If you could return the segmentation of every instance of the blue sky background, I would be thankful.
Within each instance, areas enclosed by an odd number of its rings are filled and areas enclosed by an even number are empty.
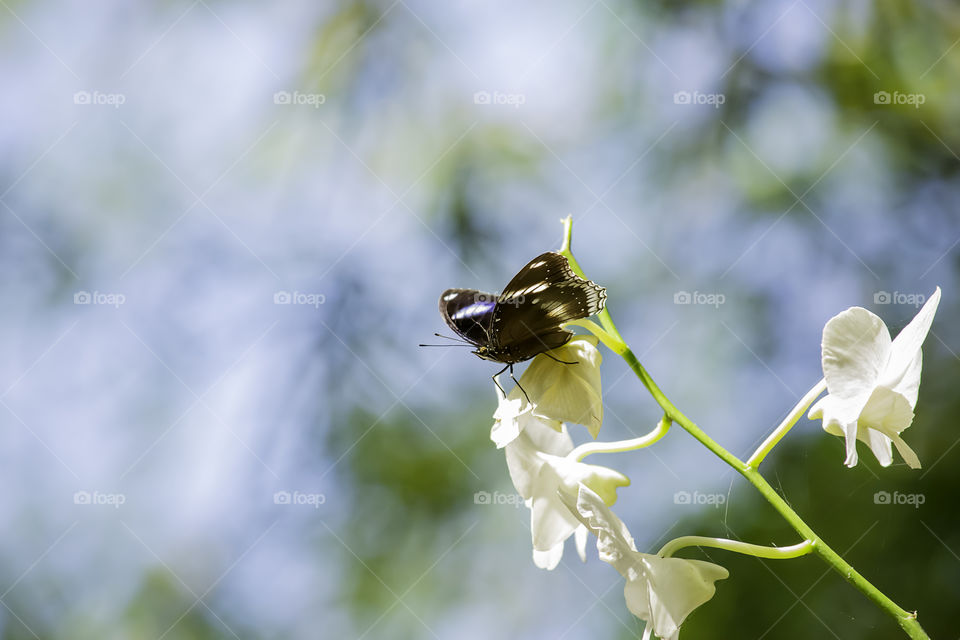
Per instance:
[[[959,17],[948,5],[792,3],[477,2],[145,3],[7,2],[0,3],[0,355],[0,521],[0,638],[633,637],[643,629],[623,607],[621,578],[595,558],[584,567],[569,553],[556,572],[540,572],[531,563],[527,510],[473,504],[474,491],[512,491],[502,458],[486,437],[495,403],[488,364],[461,350],[417,349],[443,326],[435,300],[449,286],[499,290],[533,255],[560,246],[561,217],[574,216],[574,251],[590,278],[607,287],[611,312],[637,353],[674,402],[732,451],[745,457],[819,377],[819,337],[826,320],[850,305],[866,306],[897,330],[939,284],[945,296],[924,353],[952,381],[960,342],[956,320],[960,128],[956,127]],[[649,551],[702,511],[673,502],[675,491],[718,493],[737,501],[731,473],[679,431],[651,450],[604,459],[633,478],[616,509]],[[656,407],[623,363],[606,354],[604,440],[642,434],[659,418]],[[922,413],[907,437],[923,459],[950,467],[957,450],[925,441]],[[925,539],[957,585],[959,545],[948,529]],[[790,438],[813,444],[828,437],[804,419]],[[674,304],[680,291],[720,297],[723,304]],[[317,504],[277,504],[274,494],[285,491]],[[840,465],[842,444],[833,440],[824,454]]]

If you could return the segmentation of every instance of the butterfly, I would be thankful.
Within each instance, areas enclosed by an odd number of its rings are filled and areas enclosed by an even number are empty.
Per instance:
[[[563,323],[595,315],[604,309],[606,298],[606,289],[573,273],[566,257],[556,252],[546,252],[533,259],[514,276],[501,294],[497,295],[470,289],[448,289],[442,293],[439,302],[439,310],[448,326],[475,349],[474,354],[483,359],[501,363],[506,366],[492,377],[500,390],[496,377],[508,369],[513,380],[513,365],[565,344],[573,337],[573,333],[560,327]]]

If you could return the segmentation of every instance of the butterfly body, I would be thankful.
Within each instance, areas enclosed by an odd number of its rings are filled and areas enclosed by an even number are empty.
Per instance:
[[[605,289],[576,275],[563,255],[555,252],[547,252],[533,259],[511,280],[500,296],[471,289],[448,289],[440,296],[439,309],[447,325],[462,338],[476,347],[474,353],[480,358],[504,364],[508,367],[565,344],[574,334],[560,327],[564,323],[594,315],[604,308],[606,297]]]

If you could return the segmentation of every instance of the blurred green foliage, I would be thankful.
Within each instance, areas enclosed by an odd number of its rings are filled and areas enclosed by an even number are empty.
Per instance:
[[[960,483],[955,422],[960,412],[960,399],[951,391],[960,369],[955,358],[943,353],[940,358],[927,358],[917,416],[906,436],[919,453],[925,468],[917,473],[902,463],[883,469],[863,446],[859,464],[851,470],[843,466],[842,439],[821,435],[819,424],[803,419],[761,468],[778,491],[809,524],[867,578],[907,610],[919,612],[919,619],[931,638],[949,638],[956,634],[956,613],[952,604],[960,601],[960,561],[952,550],[960,548],[960,513],[956,506],[956,488]],[[887,615],[814,557],[783,561],[764,560],[709,550],[709,557],[729,568],[731,578],[719,584],[716,598],[693,615],[683,630],[688,638],[711,638],[716,629],[736,629],[737,638],[794,638],[839,637],[846,640],[900,638],[904,634]],[[711,509],[681,522],[676,529],[694,534],[728,537],[763,544],[792,545],[798,538],[745,482],[735,480],[730,501],[722,515]],[[879,492],[922,495],[922,505],[877,503]]]
[[[957,178],[960,123],[955,117],[960,101],[954,85],[960,71],[960,56],[949,54],[960,35],[960,9],[948,3],[881,2],[829,8],[827,54],[808,68],[787,74],[770,71],[743,47],[731,57],[745,56],[732,68],[721,89],[729,99],[714,118],[706,119],[686,144],[658,151],[657,163],[680,169],[687,163],[722,163],[735,143],[732,132],[750,123],[757,98],[769,87],[786,81],[813,88],[832,101],[838,131],[855,136],[874,125],[883,145],[891,179],[903,204],[932,181]],[[959,484],[955,425],[960,403],[955,391],[958,359],[943,353],[927,362],[917,418],[908,435],[927,467],[918,474],[900,466],[882,470],[867,454],[853,470],[842,467],[842,444],[805,418],[762,468],[792,506],[860,571],[904,607],[920,609],[920,619],[932,637],[954,637],[958,631],[953,603],[960,601],[960,518],[954,495]],[[728,567],[732,577],[720,583],[715,599],[694,614],[684,627],[683,638],[842,638],[846,640],[904,637],[898,627],[867,599],[814,558],[775,562],[712,551],[695,557],[708,557]],[[431,439],[415,424],[409,424],[410,433],[378,428],[353,457],[345,483],[360,487],[366,496],[377,495],[374,506],[361,509],[350,530],[370,521],[395,535],[391,522],[414,522],[419,543],[438,549],[444,541],[435,539],[439,523],[458,522],[470,485],[464,471],[441,446],[420,447]],[[797,537],[746,483],[735,479],[730,502],[721,518],[713,507],[683,521],[673,530],[690,534],[724,536],[764,544],[793,544]],[[479,167],[462,156],[448,188],[451,195],[445,212],[450,240],[468,263],[484,257],[492,232],[482,213],[483,194],[469,188]],[[778,216],[821,178],[838,154],[829,153],[802,173],[784,176],[785,184],[751,159],[745,177],[746,215]],[[635,3],[637,15],[655,25],[714,25],[720,32],[751,16],[752,6],[719,2],[646,3]],[[375,609],[384,603],[370,594],[383,591],[363,568],[357,568],[351,581],[354,607]],[[404,555],[383,552],[384,537],[364,557],[380,575],[403,575]],[[871,99],[875,92],[894,90],[928,96],[923,111],[908,105],[880,107]],[[879,491],[923,494],[923,506],[875,504],[873,496]],[[469,427],[480,433],[460,455],[471,461],[484,456],[486,420]],[[941,326],[955,321],[957,308],[947,303],[936,321]],[[872,267],[881,272],[899,258],[894,253]],[[419,447],[396,450],[420,431]],[[362,429],[369,416],[357,416],[348,429]],[[610,108],[617,118],[631,106],[622,102]],[[810,220],[803,207],[795,207],[792,217]],[[824,231],[811,222],[807,230],[813,237]],[[503,476],[503,469],[490,468],[494,478]],[[409,565],[418,567],[425,559],[417,556]],[[942,223],[957,229],[957,218]],[[621,628],[620,638],[636,637]],[[457,583],[452,572],[446,587]],[[556,580],[572,579],[558,572]]]
[[[572,120],[561,110],[560,142],[534,134],[537,122],[477,112],[422,76],[427,62],[470,47],[484,54],[500,45],[500,31],[473,34],[447,11],[500,11],[506,24],[515,8],[455,7],[359,0],[335,3],[302,17],[313,40],[288,72],[300,89],[330,95],[324,111],[304,116],[292,134],[337,132],[318,146],[335,167],[357,159],[377,169],[394,161],[403,187],[429,166],[414,228],[438,254],[455,253],[452,270],[499,268],[516,245],[554,246],[557,217],[581,214],[580,203],[566,200],[577,162],[628,189],[633,209],[622,211],[637,242],[615,221],[605,231],[611,244],[627,236],[636,255],[645,243],[701,266],[684,242],[697,223],[712,224],[718,248],[752,222],[795,222],[789,239],[774,251],[813,246],[810,268],[841,270],[835,233],[796,201],[799,194],[821,214],[837,187],[824,177],[856,138],[869,130],[877,176],[864,176],[864,190],[881,186],[893,220],[871,211],[853,224],[884,226],[868,268],[883,275],[913,268],[916,249],[960,234],[957,182],[960,166],[960,5],[887,0],[831,5],[792,3],[771,11],[764,2],[630,0],[597,4],[547,38],[556,49],[580,40],[603,54],[601,67],[572,69],[560,79],[595,99]],[[512,491],[502,453],[488,441],[493,399],[485,372],[472,389],[433,393],[429,375],[416,385],[427,390],[380,415],[370,397],[394,401],[370,376],[389,378],[413,358],[412,345],[438,328],[387,321],[411,307],[435,309],[436,297],[410,300],[401,287],[437,268],[437,255],[428,255],[394,281],[393,264],[376,274],[392,298],[365,279],[371,261],[351,246],[324,247],[332,271],[323,332],[312,319],[297,337],[320,335],[298,353],[317,397],[305,460],[327,472],[330,511],[299,521],[297,532],[316,546],[303,564],[335,584],[325,614],[368,638],[422,638],[450,612],[516,626],[514,637],[552,633],[551,619],[587,619],[565,637],[638,637],[611,568],[571,561],[553,573],[537,572],[529,558],[526,510],[474,510],[475,491]],[[865,453],[854,470],[843,468],[842,443],[803,419],[761,469],[796,511],[860,571],[905,608],[917,610],[932,638],[956,638],[960,587],[960,512],[955,506],[960,477],[958,362],[960,309],[947,291],[925,351],[927,358],[915,424],[905,435],[925,465],[923,471],[880,467]],[[690,549],[684,555],[713,559],[731,570],[712,601],[689,617],[682,638],[805,638],[880,639],[905,637],[885,615],[814,557],[777,562]],[[50,578],[31,591],[27,580],[5,597],[0,640],[92,637],[159,638],[191,639],[227,638],[233,635],[167,571],[150,568],[129,593],[116,594],[123,615],[110,630],[85,611],[57,620],[74,605]],[[723,77],[710,79],[727,98],[721,108],[683,123],[657,147],[650,86],[670,78],[652,54],[683,34],[714,43]],[[775,174],[741,142],[771,90],[792,86],[826,104],[824,144],[792,170]],[[27,253],[43,265],[26,277],[56,274],[50,302],[68,299],[76,284],[53,255],[72,265],[91,259],[107,220],[74,233],[73,221],[101,208],[82,202],[61,220],[23,195],[33,236],[4,249],[17,265]],[[734,478],[729,502],[722,511],[709,507],[671,528],[680,534],[717,535],[763,544],[793,544],[796,536],[746,483]],[[756,48],[781,11],[813,13],[827,44],[803,65],[775,67]],[[783,347],[773,331],[778,301],[739,282],[745,292],[738,302],[755,333],[754,355],[766,360]],[[145,9],[154,37],[196,38],[223,26],[198,7],[201,21],[164,1]],[[713,171],[731,192],[704,196],[731,199],[728,218],[704,220],[669,208],[699,196],[696,178]],[[647,295],[633,255],[624,251],[610,277],[638,299],[637,315],[661,313],[668,302]],[[135,181],[122,174],[115,192],[171,180],[152,155],[118,126],[133,150],[117,155],[144,175]],[[6,2],[0,26],[40,51],[35,32],[22,30],[42,3]],[[85,42],[52,47],[74,64],[67,52],[100,46],[113,59],[108,33],[119,21]],[[875,104],[875,92],[924,93],[925,106]],[[243,612],[212,606],[241,637],[279,637],[237,622]],[[875,504],[878,491],[922,494],[923,506]],[[343,200],[365,203],[357,194],[381,185],[344,179]],[[685,371],[693,391],[730,371]],[[390,229],[378,252],[413,253]],[[311,217],[325,214],[312,194],[294,202]],[[172,260],[185,260],[209,248],[186,241]],[[19,166],[0,166],[8,185],[45,151]],[[366,135],[370,140],[354,159],[343,145]],[[948,250],[942,264],[960,274],[960,251]],[[592,595],[600,604],[585,612],[564,608],[569,597],[590,606]],[[646,520],[620,512],[639,540]],[[19,563],[3,568],[4,585],[18,584]],[[315,180],[336,183],[338,174],[320,166]],[[446,149],[468,123],[476,126],[455,149]],[[176,29],[180,20],[199,29],[193,37]],[[316,272],[313,244],[300,247]],[[6,216],[2,223],[23,234],[22,224]],[[143,214],[135,205],[121,207],[131,219]],[[630,172],[638,156],[649,173]],[[854,169],[843,186],[861,186]],[[172,117],[188,119],[196,102]],[[272,211],[276,225],[295,223]],[[202,335],[187,350],[201,354]],[[486,638],[480,627],[460,630]],[[465,274],[450,272],[450,287]],[[62,74],[58,58],[45,61]],[[220,12],[230,3],[210,2]]]

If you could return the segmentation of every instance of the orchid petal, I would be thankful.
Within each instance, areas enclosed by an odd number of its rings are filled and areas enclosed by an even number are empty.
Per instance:
[[[680,625],[692,611],[712,598],[716,590],[714,583],[729,576],[729,572],[721,566],[703,561],[674,558],[663,558],[654,555],[638,554],[642,557],[643,577],[629,582],[625,585],[624,593],[628,608],[636,616],[648,621],[652,625],[654,634],[665,640],[678,640]]]
[[[533,560],[536,567],[548,570],[553,570],[558,566],[563,554],[564,541],[546,551],[533,550]]]
[[[891,340],[887,328],[879,317],[865,309],[858,307],[852,307],[830,319],[824,328],[822,346],[822,364],[829,394],[841,399],[848,399],[861,396],[875,385],[889,358]]]
[[[941,295],[939,287],[906,327],[891,341],[888,329],[881,319],[865,309],[853,307],[832,318],[824,328],[822,346],[822,364],[829,394],[813,405],[808,413],[809,419],[822,419],[822,427],[829,433],[845,438],[846,466],[855,466],[858,459],[856,447],[857,439],[866,443],[882,466],[889,466],[893,460],[892,449],[893,445],[910,467],[920,468],[920,460],[899,434],[911,425],[918,396],[922,365],[922,344],[930,329]]]
[[[912,320],[897,336],[893,341],[889,360],[881,378],[881,383],[900,392],[910,401],[911,408],[916,405],[922,362],[922,354],[921,347],[929,331],[941,297],[941,288],[937,287],[935,291]]]
[[[545,424],[537,418],[533,420],[516,439],[505,447],[506,459],[511,479],[518,493],[527,500],[533,493],[533,484],[546,460],[539,455],[544,451],[554,454],[564,455],[573,450],[573,443],[562,423],[560,432],[554,431],[550,425]]]
[[[534,414],[545,418],[585,425],[592,436],[596,437],[602,424],[603,412],[600,371],[599,367],[602,357],[596,346],[597,339],[592,336],[577,336],[564,345],[549,352],[536,356],[520,379],[520,384],[534,401]]]
[[[648,629],[661,639],[677,640],[680,625],[693,610],[714,597],[716,581],[728,577],[729,573],[723,567],[704,561],[668,558],[638,552],[626,526],[604,503],[600,496],[581,484],[576,507],[584,522],[597,536],[597,547],[601,559],[609,563],[626,578],[624,596],[628,608],[634,615],[648,622]]]

